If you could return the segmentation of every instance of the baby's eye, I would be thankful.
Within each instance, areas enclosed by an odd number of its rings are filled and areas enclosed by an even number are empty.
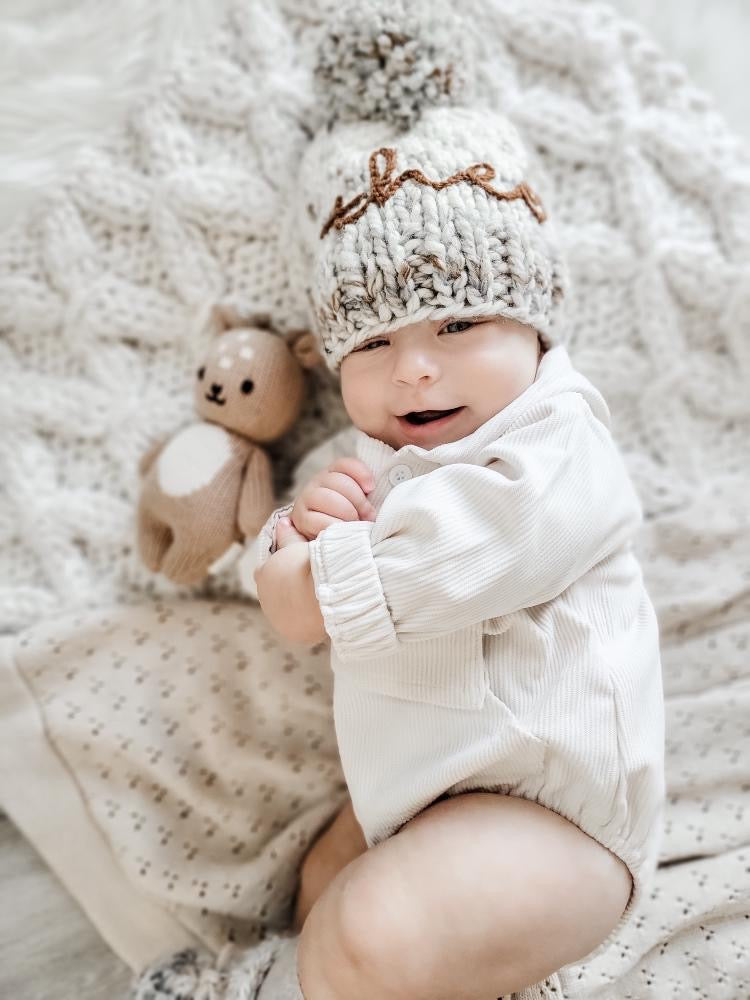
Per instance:
[[[445,326],[442,330],[450,332],[448,328],[451,326],[462,325],[467,328],[475,325],[471,322],[467,321],[452,321]],[[455,332],[464,332],[462,331],[452,331]]]
[[[387,341],[381,338],[382,339],[373,340],[366,343],[356,350],[360,351],[366,351],[373,347],[377,346],[381,344],[387,344]]]

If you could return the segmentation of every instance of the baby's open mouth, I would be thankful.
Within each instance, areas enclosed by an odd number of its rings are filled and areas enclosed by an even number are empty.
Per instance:
[[[424,424],[436,420],[454,413],[463,408],[462,406],[447,410],[436,410],[412,411],[404,415],[404,419],[413,424]]]

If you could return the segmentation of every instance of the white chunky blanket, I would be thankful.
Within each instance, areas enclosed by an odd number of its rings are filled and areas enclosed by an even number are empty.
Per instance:
[[[248,944],[288,922],[295,868],[309,840],[340,804],[343,787],[335,753],[324,648],[293,649],[278,641],[228,573],[209,587],[186,593],[150,576],[139,564],[133,548],[138,459],[150,443],[191,418],[191,376],[210,308],[219,301],[283,330],[306,325],[301,280],[285,263],[294,228],[286,210],[300,151],[309,137],[311,44],[326,3],[247,0],[233,8],[223,31],[199,49],[186,50],[113,141],[84,151],[71,175],[0,242],[0,568],[0,628],[4,633],[0,711],[0,801],[84,906],[113,948],[135,968],[171,947],[195,941],[217,950],[229,936]],[[572,268],[569,353],[607,398],[620,445],[647,512],[638,550],[661,626],[667,717],[667,809],[661,863],[653,895],[618,940],[594,958],[562,970],[564,997],[660,1000],[668,996],[737,1000],[750,996],[750,537],[747,495],[750,443],[750,156],[710,105],[642,33],[605,6],[580,0],[467,0],[462,8],[482,42],[481,91],[487,104],[504,109],[539,153]],[[310,399],[296,429],[271,450],[281,496],[296,460],[346,421],[334,383],[321,371],[310,377]],[[174,661],[170,631],[196,637],[195,653]],[[171,724],[183,730],[170,744],[165,735]]]

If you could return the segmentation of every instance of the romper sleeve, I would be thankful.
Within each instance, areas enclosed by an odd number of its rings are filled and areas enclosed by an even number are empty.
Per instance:
[[[416,642],[549,601],[634,534],[644,519],[641,506],[621,455],[606,426],[595,416],[580,393],[568,392],[537,404],[533,415],[521,425],[513,425],[493,444],[488,464],[450,464],[395,486],[385,499],[375,521],[355,521],[328,525],[310,545],[311,571],[326,630],[339,657],[367,657],[396,650],[400,643]]]

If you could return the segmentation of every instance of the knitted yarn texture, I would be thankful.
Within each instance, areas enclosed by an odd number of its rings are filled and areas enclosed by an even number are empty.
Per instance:
[[[201,51],[177,50],[173,65],[152,94],[135,108],[125,128],[100,147],[83,148],[74,168],[29,215],[0,235],[0,351],[5,374],[0,392],[0,531],[0,630],[11,631],[61,609],[155,595],[240,594],[235,574],[229,571],[189,591],[147,571],[135,547],[139,460],[150,447],[193,420],[192,394],[195,370],[211,336],[210,310],[217,304],[253,323],[285,333],[307,326],[295,272],[287,271],[285,238],[279,226],[291,170],[309,139],[309,75],[299,61],[295,30],[304,34],[302,22],[272,5],[252,2],[234,8],[223,32]],[[321,436],[334,431],[347,419],[335,380],[321,367],[306,374],[306,401],[296,425],[268,448],[278,491],[295,463]]]
[[[200,51],[179,51],[170,74],[133,113],[126,128],[106,145],[83,149],[75,168],[34,211],[0,237],[0,350],[4,371],[0,410],[6,433],[0,443],[0,627],[8,631],[65,608],[180,590],[140,566],[133,544],[138,460],[150,445],[191,419],[191,381],[209,308],[222,302],[283,331],[310,325],[297,216],[290,208],[298,164],[312,137],[308,123],[320,118],[310,94],[316,27],[323,26],[323,13],[302,16],[293,6],[251,2],[233,8],[225,31]],[[649,518],[681,511],[721,488],[740,498],[750,439],[744,401],[748,364],[748,155],[707,101],[637,28],[594,3],[540,3],[530,12],[513,0],[498,6],[469,3],[465,12],[481,42],[477,90],[515,124],[544,168],[573,283],[567,307],[570,351],[581,370],[603,391]],[[271,451],[279,491],[300,455],[348,421],[335,382],[321,369],[309,377],[309,400],[295,428]],[[192,592],[239,593],[236,580],[229,576]]]
[[[424,320],[501,315],[536,328],[549,347],[560,339],[565,273],[553,225],[531,180],[529,156],[512,122],[469,95],[476,40],[470,18],[458,21],[442,0],[417,0],[405,9],[403,0],[385,0],[375,5],[345,4],[324,30],[313,69],[322,108],[328,117],[303,156],[297,193],[300,241],[305,247],[307,289],[315,328],[327,364],[335,372],[345,356],[374,334]],[[361,100],[360,120],[352,94]]]
[[[543,202],[528,180],[528,159],[513,127],[499,115],[458,108],[427,110],[411,133],[383,138],[382,127],[367,124],[338,129],[333,144],[327,136],[314,141],[303,160],[300,190],[307,220],[299,229],[309,255],[310,301],[314,322],[327,363],[335,371],[345,356],[373,335],[424,320],[502,315],[538,329],[548,347],[561,340],[561,307],[565,283],[564,268]]]
[[[318,129],[324,124],[327,131],[343,122],[382,121],[402,130],[413,128],[426,108],[448,107],[457,103],[471,106],[477,97],[474,64],[478,58],[477,41],[471,22],[442,0],[381,0],[377,3],[362,4],[355,0],[346,0],[329,12],[321,26],[313,66],[313,76],[318,92]]]

